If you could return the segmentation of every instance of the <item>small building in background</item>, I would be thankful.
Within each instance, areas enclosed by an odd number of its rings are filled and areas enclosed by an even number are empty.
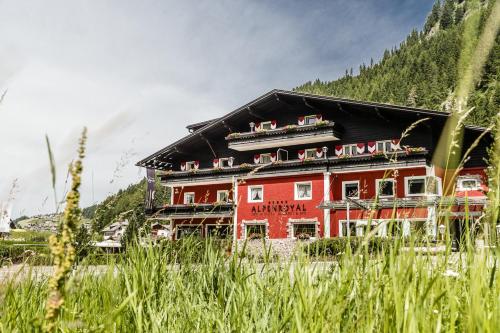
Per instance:
[[[167,239],[171,238],[171,234],[170,225],[164,225],[160,223],[156,222],[151,225],[151,240]]]
[[[128,220],[123,220],[125,221],[118,221],[111,224],[103,229],[102,232],[104,240],[111,240],[115,241],[120,242],[121,239],[129,224]]]

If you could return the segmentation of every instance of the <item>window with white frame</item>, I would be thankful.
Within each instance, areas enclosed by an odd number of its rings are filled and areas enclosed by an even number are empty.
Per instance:
[[[424,176],[414,176],[412,177],[405,177],[405,196],[421,196],[426,194],[426,177]]]
[[[311,125],[316,124],[317,120],[317,119],[316,115],[309,115],[304,117],[304,124],[307,125]]]
[[[316,149],[314,148],[312,149],[306,149],[305,152],[305,158],[316,158]]]
[[[206,233],[207,237],[210,237],[220,239],[227,239],[232,237],[232,225],[228,224],[208,224],[210,225],[206,225]]]
[[[359,193],[359,181],[346,181],[342,182],[342,199],[346,199],[347,197],[355,199],[359,199],[360,198]]]
[[[201,237],[201,227],[199,226],[184,225],[180,225],[176,227],[176,239],[181,239],[187,237]]]
[[[393,197],[395,193],[395,183],[394,179],[390,178],[385,178],[387,179],[377,179],[376,182],[376,188],[377,194],[380,198],[387,197]]]
[[[217,193],[217,201],[220,202],[226,203],[229,202],[229,191],[227,190],[218,190]]]
[[[265,122],[261,122],[260,125],[260,129],[263,130],[271,130],[272,128],[272,123],[271,121],[267,121]]]
[[[377,141],[376,144],[376,150],[380,152],[388,152],[392,151],[391,140],[385,140],[381,141]]]
[[[248,189],[248,202],[263,202],[263,187],[262,185],[258,185],[256,186],[249,186]]]
[[[478,179],[474,178],[459,178],[457,182],[458,184],[458,190],[463,191],[467,191],[476,190],[480,189],[480,182]]]
[[[339,222],[339,231],[341,237],[354,236],[359,236],[357,237],[363,236],[369,232],[373,232],[379,225],[378,221],[372,220],[371,221],[365,220],[352,220],[348,223],[345,219]],[[381,235],[381,230],[379,227],[378,231],[373,236],[377,236]]]
[[[346,145],[343,145],[343,153],[344,155],[348,155],[352,156],[357,155],[357,144],[350,144]]]
[[[195,202],[195,196],[194,192],[187,192],[185,193],[184,194],[184,204],[188,205],[189,204],[194,204]]]
[[[266,164],[271,163],[271,154],[260,154],[259,162],[262,164]]]
[[[312,182],[297,182],[299,183],[295,183],[295,200],[311,200],[312,198]]]
[[[299,239],[312,239],[317,237],[317,227],[315,222],[309,222],[307,223],[293,223],[292,226],[292,238]]]
[[[254,224],[245,224],[245,238],[250,239],[254,239],[265,238],[267,235],[266,224],[264,223],[256,223]]]
[[[349,223],[346,221],[341,221],[339,226],[340,228],[340,235],[341,237],[356,236],[356,224],[354,221],[350,221]]]
[[[195,169],[195,161],[188,161],[190,162],[185,162],[186,170],[189,171],[187,170],[191,170]]]
[[[228,168],[230,167],[229,162],[230,158],[220,158],[219,161],[219,167],[222,168]]]

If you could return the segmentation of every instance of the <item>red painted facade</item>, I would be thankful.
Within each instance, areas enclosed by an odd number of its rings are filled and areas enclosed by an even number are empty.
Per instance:
[[[228,183],[224,184],[220,184],[202,185],[196,186],[174,187],[173,190],[173,204],[184,204],[184,193],[194,193],[195,199],[195,203],[212,203],[217,202],[217,191],[224,190],[229,191],[229,198],[231,201],[233,197],[232,192],[232,184]]]
[[[263,220],[268,220],[268,238],[285,238],[289,237],[288,230],[288,225],[289,219],[305,219],[312,220],[316,219],[319,223],[319,237],[323,236],[324,231],[323,216],[325,212],[317,207],[323,201],[324,187],[324,177],[322,173],[319,174],[305,175],[299,175],[291,177],[283,177],[254,179],[248,180],[238,186],[238,206],[237,210],[238,228],[237,232],[238,238],[242,238],[244,225],[242,221]],[[312,200],[295,200],[295,182],[311,182],[312,186]],[[263,202],[259,203],[248,202],[248,191],[249,187],[255,185],[263,185]]]

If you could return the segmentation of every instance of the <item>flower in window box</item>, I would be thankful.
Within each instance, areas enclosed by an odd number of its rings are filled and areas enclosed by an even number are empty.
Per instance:
[[[235,133],[231,133],[225,138],[232,139],[237,138],[241,136],[241,133],[237,132],[233,132]]]
[[[370,155],[373,157],[380,157],[385,156],[385,153],[382,151],[376,151]]]
[[[308,233],[301,233],[297,235],[296,234],[296,239],[301,240],[309,240],[312,236]]]
[[[291,125],[286,125],[284,128],[285,131],[289,131],[293,130],[297,128],[297,125],[293,125],[293,124]]]
[[[320,121],[316,121],[315,126],[318,127],[325,126],[329,124],[330,122],[327,120],[318,120]]]
[[[339,159],[347,159],[351,158],[351,155],[347,154],[341,154],[343,155],[339,155],[338,158]]]
[[[252,165],[251,165],[247,163],[243,163],[239,165],[239,168],[242,169],[251,169],[253,168]]]
[[[416,153],[425,151],[425,148],[423,147],[406,147],[406,149],[405,150],[407,155],[414,153]]]

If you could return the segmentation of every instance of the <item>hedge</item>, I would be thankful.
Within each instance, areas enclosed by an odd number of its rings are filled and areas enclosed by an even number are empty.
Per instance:
[[[338,238],[322,239],[318,240],[304,246],[305,253],[311,256],[324,257],[333,257],[341,255],[347,252],[349,246],[352,253],[358,250],[365,240],[363,237],[336,237]],[[368,240],[366,244],[366,249],[369,254],[373,254],[382,252],[394,247],[396,241],[390,238],[375,237]]]

